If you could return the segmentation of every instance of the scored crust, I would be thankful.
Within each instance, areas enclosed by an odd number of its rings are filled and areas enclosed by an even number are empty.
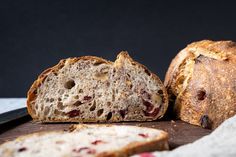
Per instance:
[[[71,65],[82,60],[94,60],[97,62],[101,62],[101,63],[110,65],[115,66],[121,66],[119,62],[122,58],[127,59],[134,65],[139,67],[140,68],[145,69],[145,73],[147,73],[151,78],[151,79],[156,81],[159,87],[162,91],[162,95],[163,95],[162,99],[163,103],[161,108],[159,112],[160,113],[158,118],[162,118],[164,114],[167,109],[168,105],[168,102],[167,93],[164,86],[159,78],[153,73],[149,70],[143,65],[135,61],[129,56],[127,52],[123,51],[117,56],[117,60],[114,62],[108,61],[99,57],[89,56],[78,57],[65,59],[60,61],[57,65],[46,70],[41,74],[40,74],[38,78],[33,84],[29,90],[27,96],[27,108],[29,113],[34,120],[38,120],[38,118],[33,111],[34,104],[32,103],[37,97],[37,92],[38,88],[42,85],[49,74],[54,73],[58,73],[60,69],[61,69],[67,64]],[[61,119],[55,119],[51,120],[41,120],[39,121],[46,122],[60,122],[64,121],[69,122],[78,122],[78,120],[70,119],[65,120]],[[88,122],[97,122],[97,120],[92,118],[88,119],[79,120],[79,121]],[[116,119],[112,119],[113,122],[117,121],[121,121]]]
[[[232,116],[236,113],[236,81],[236,44],[231,41],[218,41],[202,40],[204,41],[195,42],[189,45],[184,49],[178,53],[176,57],[172,61],[166,74],[164,85],[166,86],[169,96],[170,102],[175,103],[170,107],[174,108],[176,114],[180,119],[193,124],[201,126],[205,128],[215,128],[226,119]]]
[[[148,132],[151,130],[158,131],[158,135],[154,137],[151,139],[144,141],[131,142],[127,145],[120,147],[120,148],[107,151],[103,151],[94,155],[97,157],[128,157],[128,156],[144,152],[169,150],[168,139],[168,133],[164,131],[155,129],[142,127],[132,126],[120,126],[122,127],[132,128],[136,128],[136,130],[142,129],[147,131]],[[52,135],[56,134],[54,133],[63,134],[67,133],[69,134],[75,132],[79,132],[88,129],[98,129],[104,127],[114,127],[114,125],[103,125],[105,124],[99,125],[89,125],[81,124],[79,125],[72,125],[68,131],[54,131],[34,133],[26,135],[21,136],[12,141],[8,141],[0,145],[0,150],[3,154],[0,153],[1,155],[6,156],[13,156],[14,149],[19,149],[17,145],[13,146],[15,141],[17,143],[23,142],[26,140],[30,140],[30,138],[38,137],[51,134]],[[27,146],[21,145],[21,147],[28,149]],[[104,140],[98,137],[96,137],[99,139]],[[12,148],[7,148],[10,146]]]

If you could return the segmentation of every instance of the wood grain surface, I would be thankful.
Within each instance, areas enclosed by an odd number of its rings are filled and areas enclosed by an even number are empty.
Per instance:
[[[185,144],[190,143],[204,136],[210,134],[211,130],[204,129],[197,126],[191,125],[179,120],[177,121],[166,121],[144,122],[132,122],[118,123],[114,123],[112,124],[119,125],[132,125],[148,127],[160,129],[164,130],[169,133],[169,140],[170,148],[173,149],[177,147]],[[22,119],[14,122],[9,123],[3,126],[1,126],[0,131],[0,144],[6,141],[11,140],[23,135],[42,131],[61,130],[65,130],[69,128],[70,126],[74,124],[75,123],[68,123],[64,124],[60,123],[52,124],[44,124],[33,122],[32,121],[29,117],[26,117]]]

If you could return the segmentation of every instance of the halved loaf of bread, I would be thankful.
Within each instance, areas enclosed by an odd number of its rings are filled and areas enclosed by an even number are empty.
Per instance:
[[[155,120],[163,116],[168,106],[167,93],[161,81],[156,75],[152,73],[144,66],[131,59],[127,52],[121,52],[114,63],[98,57],[86,56],[78,58],[69,58],[65,60],[61,60],[57,65],[44,71],[33,84],[28,93],[28,97],[27,101],[28,111],[34,120],[46,122],[103,122],[108,121],[112,122],[125,121],[146,121]]]
[[[60,131],[56,132],[49,132],[37,133],[24,136],[20,137],[13,141],[7,142],[0,146],[0,157],[20,157],[18,156],[26,157],[44,157],[48,156],[63,157],[88,157],[92,156],[101,157],[124,157],[138,153],[157,150],[168,150],[168,135],[166,132],[159,130],[150,128],[131,126],[101,125],[75,125],[70,132],[64,132]]]

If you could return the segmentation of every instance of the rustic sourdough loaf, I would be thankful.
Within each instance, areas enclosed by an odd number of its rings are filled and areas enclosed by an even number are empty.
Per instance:
[[[130,126],[102,125],[77,125],[69,132],[49,132],[37,133],[24,136],[20,137],[15,140],[7,142],[1,145],[0,146],[0,157],[44,157],[48,156],[63,157],[88,157],[92,156],[101,157],[124,157],[138,153],[157,150],[168,150],[168,135],[166,132],[159,130],[150,128]]]
[[[125,121],[146,121],[155,120],[162,117],[167,109],[168,103],[167,93],[164,86],[156,75],[152,73],[144,66],[131,59],[127,52],[121,52],[114,63],[98,57],[87,56],[76,58],[69,58],[65,60],[61,60],[57,65],[44,71],[33,84],[28,92],[27,105],[28,111],[34,120],[45,122],[101,122],[108,121],[112,122]]]
[[[226,119],[236,114],[236,44],[231,41],[215,41],[203,40],[205,41],[196,42],[189,45],[178,54],[172,61],[165,78],[165,84],[171,100],[174,104],[174,110],[177,116],[184,121],[207,128],[215,128]]]

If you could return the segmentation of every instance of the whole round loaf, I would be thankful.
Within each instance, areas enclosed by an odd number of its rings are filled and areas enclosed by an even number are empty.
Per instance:
[[[194,42],[178,53],[178,54],[172,61],[166,74],[165,81],[164,83],[166,87],[173,105],[172,106],[176,114],[176,116],[182,120],[192,124],[201,126],[205,128],[215,128],[225,120],[236,114],[236,43],[229,41],[218,41],[202,40],[204,41]]]

